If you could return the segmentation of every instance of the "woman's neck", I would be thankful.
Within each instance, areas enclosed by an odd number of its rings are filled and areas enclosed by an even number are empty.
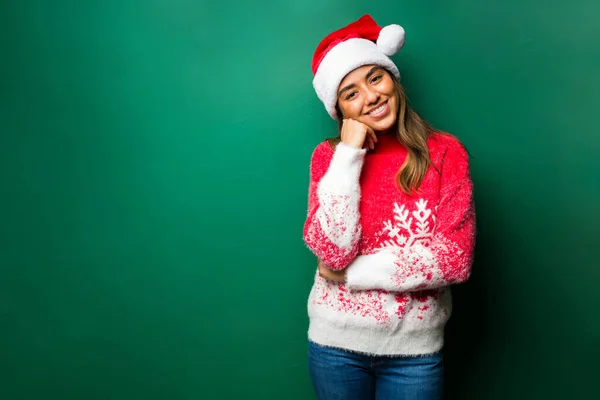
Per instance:
[[[389,131],[384,133],[377,133],[377,142],[375,145],[375,149],[374,153],[382,153],[393,152],[398,151],[403,149],[404,147],[400,142],[397,137],[397,135],[393,132]]]
[[[398,128],[396,124],[395,123],[392,127],[384,131],[379,132],[375,132],[378,137],[381,136],[389,136],[387,135],[395,136],[398,131]]]

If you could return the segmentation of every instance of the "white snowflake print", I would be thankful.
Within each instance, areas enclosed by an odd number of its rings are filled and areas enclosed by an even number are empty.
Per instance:
[[[381,248],[392,247],[410,248],[416,244],[421,244],[427,246],[431,241],[435,224],[435,216],[427,206],[427,200],[421,199],[415,202],[416,208],[411,214],[404,204],[400,205],[394,202],[394,222],[389,220],[384,222],[383,234],[389,238],[382,243]],[[413,220],[416,221],[413,227]]]
[[[391,277],[393,284],[398,287],[424,288],[429,284],[443,281],[443,275],[430,247],[436,222],[435,213],[427,207],[428,202],[422,198],[414,203],[416,207],[412,212],[404,205],[394,204],[394,221],[384,221],[382,235],[387,237],[380,246],[381,250],[394,252],[397,258],[395,272]]]

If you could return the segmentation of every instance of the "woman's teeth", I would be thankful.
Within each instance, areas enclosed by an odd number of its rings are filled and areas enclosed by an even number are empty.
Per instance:
[[[385,107],[386,103],[383,103],[382,105],[368,113],[370,115],[377,114],[381,112]]]

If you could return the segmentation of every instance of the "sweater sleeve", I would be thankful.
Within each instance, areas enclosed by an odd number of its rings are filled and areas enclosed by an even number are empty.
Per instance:
[[[311,161],[308,208],[308,213],[304,228],[303,238],[309,249],[325,264],[333,270],[340,270],[347,266],[357,255],[361,233],[359,209],[360,201],[360,185],[359,181],[366,150],[354,148],[339,142],[334,153],[328,143],[324,142],[315,149]]]
[[[475,241],[475,214],[473,198],[473,187],[469,171],[467,152],[457,141],[455,146],[447,148],[441,167],[440,196],[436,216],[436,223],[430,244],[416,243],[406,249],[400,246],[386,247],[373,254],[358,256],[347,268],[347,285],[350,290],[382,289],[387,291],[404,292],[419,290],[435,289],[467,280],[470,274]]]

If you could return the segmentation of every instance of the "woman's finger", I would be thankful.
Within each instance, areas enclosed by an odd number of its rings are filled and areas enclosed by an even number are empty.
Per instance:
[[[369,127],[365,125],[367,129],[368,135],[371,139],[372,138],[373,143],[377,143],[377,137],[375,133],[372,128]]]

